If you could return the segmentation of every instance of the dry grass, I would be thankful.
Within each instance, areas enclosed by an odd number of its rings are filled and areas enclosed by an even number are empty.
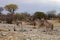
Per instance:
[[[25,23],[23,23],[24,28],[27,27],[25,30],[28,30],[26,32],[20,32],[20,31],[12,31],[12,30],[11,31],[7,31],[7,29],[0,29],[0,40],[9,40],[11,36],[11,39],[13,39],[13,40],[26,40],[27,38],[31,38],[31,40],[60,40],[60,31],[58,31],[59,27],[57,28],[57,26],[60,26],[60,23],[57,22],[56,20],[48,20],[50,22],[54,24],[54,30],[52,31],[43,32],[44,29],[43,28],[37,29],[34,26],[31,26],[31,25],[26,25]],[[8,27],[7,25],[9,25],[9,27],[11,26],[11,27],[13,26],[14,28],[15,26],[17,27],[15,24],[0,24],[0,27],[1,27],[1,25],[4,26],[6,25]],[[1,37],[2,35],[1,35],[1,32],[7,32],[6,36]],[[55,29],[57,29],[57,31]],[[28,27],[30,27],[28,28]],[[30,30],[32,30],[30,31]],[[55,27],[56,26],[56,27]],[[30,28],[31,28],[31,29]],[[30,29],[30,30],[29,29]]]

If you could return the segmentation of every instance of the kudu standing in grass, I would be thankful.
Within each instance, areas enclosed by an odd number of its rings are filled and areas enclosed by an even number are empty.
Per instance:
[[[52,30],[53,30],[53,24],[49,22],[46,20],[41,20],[39,26],[40,27],[46,27],[47,32],[49,29]]]
[[[45,26],[47,31],[50,29],[51,30],[53,30],[53,24],[49,22],[46,20],[44,23]]]

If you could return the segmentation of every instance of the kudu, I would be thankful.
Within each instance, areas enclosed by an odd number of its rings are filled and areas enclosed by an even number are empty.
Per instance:
[[[50,30],[48,29],[53,30],[53,24],[47,21],[45,21],[44,24],[46,28],[46,30]]]
[[[41,20],[39,26],[40,27],[46,27],[46,30],[50,30],[48,29],[53,30],[53,24],[49,22],[46,20]]]

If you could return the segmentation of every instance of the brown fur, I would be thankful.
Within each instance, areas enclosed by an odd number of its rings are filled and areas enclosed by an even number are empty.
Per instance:
[[[53,30],[53,24],[48,22],[47,20],[44,20],[44,22],[40,22],[39,27],[46,27],[46,30],[50,30],[48,29]]]
[[[34,22],[29,22],[30,24],[28,25],[31,25],[36,26],[36,22],[32,21]]]

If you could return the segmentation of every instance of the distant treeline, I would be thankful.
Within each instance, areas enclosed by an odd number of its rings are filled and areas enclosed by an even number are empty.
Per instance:
[[[27,12],[23,12],[23,13],[16,13],[15,11],[18,9],[18,6],[16,4],[9,4],[4,6],[4,7],[0,7],[0,20],[5,21],[12,23],[12,21],[22,20],[21,21],[33,21],[37,19],[41,19],[42,18],[51,20],[50,19],[60,19],[60,13],[56,14],[56,11],[55,10],[49,11],[45,13],[45,12],[38,11],[34,13],[33,14],[31,13],[31,14],[27,13]],[[6,13],[6,14],[1,13],[4,11],[4,9],[10,13]],[[31,15],[32,14],[32,15]]]

